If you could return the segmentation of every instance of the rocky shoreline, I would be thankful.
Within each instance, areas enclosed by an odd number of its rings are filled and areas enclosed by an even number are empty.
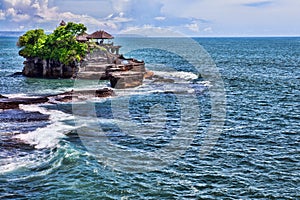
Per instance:
[[[25,58],[23,70],[12,75],[12,77],[21,75],[34,78],[62,79],[97,80],[109,80],[111,88],[120,89],[133,88],[142,85],[145,78],[151,78],[154,73],[146,71],[144,60],[143,62],[132,58],[126,58],[118,53],[121,46],[115,46],[110,40],[114,37],[104,31],[98,31],[90,35],[76,33],[76,42],[73,37],[68,38],[73,42],[71,46],[61,39],[70,35],[70,29],[76,32],[79,27],[81,31],[87,30],[82,24],[66,23],[61,22],[60,26],[55,30],[51,37],[45,35],[43,30],[32,30],[20,37],[17,45],[22,48],[18,53]],[[69,102],[84,101],[93,97],[101,98],[115,95],[114,90],[107,88],[101,88],[103,89],[91,90],[70,91],[58,94],[35,97],[26,97],[10,98],[0,95],[0,109],[2,113],[11,110],[17,110],[21,111],[21,105],[44,104],[48,103],[53,104],[58,104],[64,102]],[[76,55],[81,59],[75,59],[65,62],[70,57]],[[46,50],[51,50],[47,53],[56,52],[50,56],[45,56]],[[33,50],[33,46],[39,50],[39,54]],[[62,59],[67,51],[69,57]],[[48,38],[48,41],[43,41],[43,38]],[[58,47],[52,44],[63,45]],[[43,45],[38,45],[41,40]],[[106,44],[103,40],[109,40]],[[35,36],[40,37],[37,41]],[[77,53],[72,52],[79,50]]]
[[[29,97],[9,98],[5,96],[1,95],[0,96],[0,110],[16,109],[20,109],[20,105],[24,105],[41,104],[48,103],[55,104],[65,102],[70,102],[83,101],[85,100],[89,97],[96,97],[101,98],[113,96],[115,95],[114,91],[108,88],[102,88],[104,89],[92,90],[86,90],[70,91],[58,94],[53,95],[49,95],[38,97]]]

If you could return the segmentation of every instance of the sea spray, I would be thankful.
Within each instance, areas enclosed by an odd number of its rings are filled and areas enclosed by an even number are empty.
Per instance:
[[[65,124],[63,121],[68,120],[73,120],[73,116],[69,114],[67,114],[57,110],[51,110],[51,111],[38,105],[24,105],[20,107],[24,110],[29,111],[41,112],[39,113],[50,115],[49,119],[50,119],[51,124],[47,126],[42,128],[39,128],[36,130],[26,134],[20,134],[13,137],[33,146],[37,149],[48,148],[54,148],[58,144],[61,139],[66,137],[65,133],[66,134],[75,129],[75,127],[70,125]]]
[[[175,71],[167,71],[169,72],[163,71],[154,71],[154,74],[158,76],[164,77],[177,78],[178,80],[185,81],[190,81],[198,78],[198,75],[195,74],[191,72]]]

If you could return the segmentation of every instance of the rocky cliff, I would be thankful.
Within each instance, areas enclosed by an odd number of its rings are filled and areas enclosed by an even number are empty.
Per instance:
[[[29,77],[46,78],[70,78],[74,76],[78,70],[80,63],[78,63],[74,62],[73,64],[69,65],[65,65],[57,61],[49,60],[43,60],[39,58],[27,58],[24,62],[24,67],[22,73],[25,76]]]

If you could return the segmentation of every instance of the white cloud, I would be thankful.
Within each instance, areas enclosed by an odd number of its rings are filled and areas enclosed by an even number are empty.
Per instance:
[[[9,20],[17,22],[29,20],[29,19],[34,21],[35,16],[45,17],[54,15],[55,12],[56,14],[56,8],[48,8],[47,5],[48,0],[4,0],[3,5],[3,11],[5,15]]]
[[[4,20],[6,17],[5,16],[5,12],[4,14],[3,10],[0,10],[0,20]]]
[[[26,14],[22,14],[24,13],[18,11],[13,8],[9,8],[6,12],[5,14],[7,17],[11,17],[12,19],[12,21],[17,22],[28,20],[30,19],[30,16]]]
[[[123,16],[127,16],[129,18],[134,18],[136,21],[136,23],[145,24],[149,24],[154,18],[158,16],[162,16],[161,13],[161,9],[163,5],[160,0],[111,0],[112,7],[115,14],[122,13]]]
[[[299,24],[298,19],[300,19],[300,14],[299,10],[300,4],[300,0],[226,0],[228,1],[220,0],[196,0],[191,3],[186,3],[185,1],[175,0],[161,0],[165,3],[162,9],[162,13],[167,16],[175,15],[181,18],[196,18],[207,19],[212,23],[208,24],[213,28],[215,34],[226,35],[261,35],[284,34],[300,34],[300,27],[295,28],[295,24]]]
[[[213,32],[213,28],[211,27],[207,27],[202,30],[205,32],[212,33]]]
[[[31,4],[31,0],[4,0],[3,2],[6,6],[7,4],[12,6],[14,7],[18,7],[29,6]]]
[[[160,31],[164,29],[177,30],[189,35],[204,34],[234,35],[253,34],[300,34],[300,27],[296,26],[300,17],[300,12],[298,11],[300,4],[299,0],[209,0],[87,0],[83,1],[75,0],[0,0],[0,25],[2,29],[18,29],[21,25],[28,29],[39,27],[52,30],[61,20],[78,22],[83,23],[88,27],[89,31],[104,29],[113,33],[120,31],[127,31],[131,29],[145,29],[149,30],[155,28]]]
[[[142,26],[141,27],[139,26],[130,27],[121,31],[120,30],[120,34],[130,34],[139,35],[147,37],[167,37],[165,36],[172,37],[184,37],[186,36],[182,34],[169,28],[156,27],[148,24]]]
[[[191,23],[193,24],[188,24],[184,26],[186,27],[192,31],[197,32],[199,32],[200,31],[199,26],[197,23]]]
[[[155,20],[162,21],[166,20],[166,17],[163,17],[159,16],[161,17],[156,17],[154,18]]]
[[[111,14],[105,18],[104,19],[105,21],[113,23],[123,23],[132,21],[133,19],[125,17],[125,15],[122,11],[121,13],[114,14],[114,13]]]
[[[3,0],[3,9],[0,13],[0,19],[5,19],[8,21],[16,22],[19,24],[15,24],[16,27],[21,26],[37,26],[34,24],[39,24],[42,26],[49,26],[50,29],[57,25],[60,20],[71,21],[79,23],[83,23],[87,25],[92,27],[92,29],[99,29],[103,28],[107,29],[116,30],[118,27],[116,23],[126,22],[129,20],[124,18],[118,17],[107,20],[96,19],[96,18],[83,14],[75,14],[71,12],[60,12],[58,7],[50,7],[48,1],[49,0]]]

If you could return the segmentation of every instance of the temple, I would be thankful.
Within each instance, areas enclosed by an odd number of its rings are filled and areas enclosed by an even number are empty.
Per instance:
[[[82,42],[94,41],[96,45],[103,46],[108,51],[111,53],[118,55],[119,55],[119,48],[120,50],[121,46],[114,46],[112,39],[114,39],[114,37],[110,34],[103,30],[99,30],[101,31],[97,31],[91,34],[90,35],[85,33],[76,37],[77,41]]]

